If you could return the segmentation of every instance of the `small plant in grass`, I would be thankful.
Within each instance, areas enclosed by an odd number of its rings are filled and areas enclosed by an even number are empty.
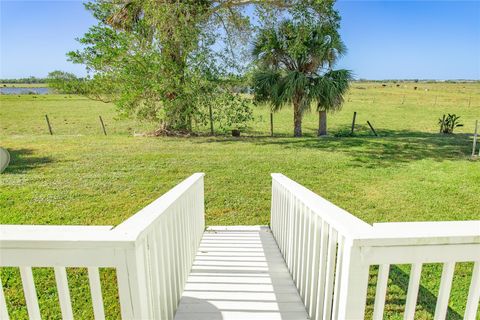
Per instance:
[[[443,115],[443,117],[439,119],[438,123],[440,126],[440,133],[448,134],[452,134],[455,128],[459,127],[463,127],[463,125],[459,121],[460,116],[458,116],[455,114],[448,114],[447,116]]]
[[[354,136],[354,132],[353,134],[350,130],[341,130],[339,131],[335,133],[334,132],[334,137],[352,137]]]

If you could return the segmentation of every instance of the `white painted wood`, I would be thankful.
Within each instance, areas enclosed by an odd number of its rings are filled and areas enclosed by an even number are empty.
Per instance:
[[[308,315],[300,312],[283,312],[280,314],[277,312],[261,312],[254,311],[250,312],[246,311],[212,311],[214,312],[196,313],[186,313],[188,312],[177,313],[175,319],[178,320],[247,320],[245,319],[252,320],[309,320]]]
[[[338,319],[363,319],[365,310],[369,273],[369,265],[362,260],[362,249],[356,246],[350,241],[347,238],[344,243],[341,276],[340,290],[339,294]]]
[[[43,234],[47,233],[62,234],[70,234],[74,233],[81,234],[89,234],[93,233],[102,232],[101,233],[110,231],[114,226],[83,226],[61,225],[0,225],[0,236],[2,240],[10,237],[14,237],[18,239],[23,239],[27,237],[35,236],[35,234]]]
[[[152,247],[151,249],[155,263],[153,273],[155,280],[154,284],[155,288],[158,292],[158,295],[156,301],[154,301],[154,308],[159,312],[159,318],[163,319],[167,319],[169,314],[169,305],[168,296],[169,292],[167,290],[166,284],[165,265],[163,259],[163,248],[161,244],[161,239],[160,232],[162,232],[160,226],[157,227],[159,228],[155,228],[152,237]]]
[[[421,263],[414,263],[411,268],[409,281],[407,295],[405,308],[404,315],[405,320],[413,319],[414,317],[416,307],[421,275],[422,265]]]
[[[188,303],[192,303],[196,301],[199,303],[203,303],[204,300],[214,300],[241,301],[245,300],[245,292],[226,292],[204,291],[189,291],[187,290],[183,292],[181,304],[182,302],[183,304],[186,297],[196,299],[190,299]],[[297,292],[290,293],[266,292],[248,292],[248,298],[252,301],[279,302],[298,302],[299,297]]]
[[[89,284],[92,300],[93,309],[94,313],[95,320],[101,320],[105,319],[104,307],[103,298],[101,287],[99,269],[97,268],[89,267],[88,270]]]
[[[330,229],[328,224],[324,221],[322,221],[322,224],[320,236],[320,257],[318,274],[317,293],[317,300],[315,304],[316,313],[314,315],[315,319],[318,320],[323,318],[323,303],[325,299],[325,287],[327,264],[328,238]]]
[[[101,290],[98,278],[98,267],[116,268],[122,317],[126,319],[139,318],[173,318],[180,300],[188,305],[195,304],[182,298],[202,299],[199,293],[223,302],[209,305],[229,308],[228,296],[239,300],[243,296],[270,299],[271,289],[280,297],[276,301],[281,314],[271,313],[272,303],[258,307],[266,314],[283,318],[304,318],[307,314],[288,311],[292,297],[302,297],[311,319],[354,319],[363,317],[369,265],[380,265],[374,314],[375,319],[381,318],[384,305],[386,283],[388,276],[387,266],[393,264],[413,264],[407,301],[405,316],[414,315],[422,263],[442,263],[446,265],[441,281],[436,317],[442,318],[447,306],[453,274],[453,266],[458,262],[475,262],[465,317],[476,317],[479,295],[478,252],[480,252],[480,221],[401,223],[382,223],[371,226],[282,175],[272,174],[271,229],[262,226],[212,227],[204,235],[204,197],[203,174],[194,174],[117,227],[59,226],[0,226],[0,267],[21,267],[24,287],[29,296],[29,313],[35,314],[36,294],[30,267],[53,267],[56,271],[62,314],[68,319],[68,286],[64,272],[66,267],[88,267],[92,291],[93,302],[97,304],[96,319],[100,318]],[[224,310],[214,313],[203,305],[201,315],[239,317],[248,315],[255,319],[258,310]],[[208,291],[204,286],[207,282],[214,291]],[[262,292],[252,290],[252,286],[266,290]],[[190,306],[180,313],[189,314]]]
[[[311,270],[310,269],[311,274],[310,298],[309,304],[306,304],[308,312],[311,318],[314,318],[316,312],[317,302],[317,286],[319,275],[320,253],[320,247],[321,225],[322,221],[318,216],[314,216],[313,231],[313,248]]]
[[[478,260],[478,252],[480,252],[480,244],[460,244],[458,245],[428,245],[404,246],[365,247],[363,254],[363,259],[370,264],[409,264],[417,262],[426,263],[462,262],[468,262]]]
[[[435,312],[434,319],[437,320],[445,319],[447,314],[448,304],[452,283],[454,273],[455,263],[453,262],[448,262],[443,265],[443,268],[440,285]]]
[[[328,243],[328,247],[326,267],[325,292],[323,307],[323,319],[326,320],[331,318],[332,305],[333,301],[334,278],[336,257],[337,232],[330,227]]]
[[[333,293],[333,297],[332,318],[336,320],[338,316],[339,302],[339,297],[342,278],[342,268],[343,258],[344,240],[343,236],[339,235],[337,243],[337,257],[335,271],[335,285]]]
[[[233,235],[238,236],[254,236],[260,238],[258,232],[263,231],[268,231],[271,229],[267,226],[261,225],[237,225],[235,226],[208,226],[208,233],[205,234],[203,238],[217,239],[217,235],[221,234],[223,232],[223,236],[229,236]]]
[[[164,222],[163,226],[162,235],[162,239],[163,247],[162,245],[163,257],[163,265],[165,269],[166,286],[167,290],[168,308],[167,306],[168,312],[168,318],[172,318],[176,309],[176,305],[174,301],[173,288],[173,283],[171,261],[171,252],[169,244],[169,237],[168,230],[169,226]]]
[[[191,301],[185,298],[179,306],[177,313],[185,313],[183,312],[199,314],[197,313],[211,312],[213,306],[219,310],[242,310],[249,311],[254,310],[260,312],[258,313],[267,311],[272,312],[280,312],[282,310],[288,310],[288,312],[296,312],[304,314],[305,312],[305,308],[301,303],[293,302],[284,302],[280,303],[276,301],[269,302],[261,301],[263,302],[253,301],[240,301],[218,300],[213,300],[209,301],[209,304],[200,303],[199,301],[189,302]]]
[[[470,221],[427,222],[412,222],[390,223],[377,223],[373,224],[374,236],[369,242],[369,235],[360,236],[363,245],[375,245],[379,244],[386,245],[408,245],[447,244],[480,243],[480,220],[474,220]]]
[[[121,315],[121,319],[133,319],[134,316],[132,299],[131,298],[129,277],[126,260],[126,253],[123,251],[119,253],[118,262],[118,266],[116,270],[117,282],[119,298]]]
[[[122,317],[126,319],[141,318],[173,318],[174,314],[204,230],[204,199],[203,174],[197,173],[188,178],[148,206],[115,228],[108,226],[91,227],[87,226],[22,226],[10,225],[0,226],[0,266],[20,267],[30,318],[37,318],[38,303],[30,267],[54,267],[59,293],[59,301],[64,319],[71,318],[71,308],[65,267],[87,267],[89,271],[89,278],[95,318],[101,319],[105,318],[98,271],[99,267],[116,268]],[[219,245],[227,250],[230,245]],[[248,250],[248,245],[237,250]],[[223,248],[213,248],[221,252]],[[211,247],[206,242],[204,247]]]
[[[479,307],[480,297],[480,261],[476,261],[473,268],[469,291],[467,301],[465,312],[464,320],[475,319]]]
[[[374,308],[373,319],[375,320],[379,320],[383,319],[384,310],[387,288],[388,280],[390,265],[388,264],[383,264],[379,266],[376,287],[376,291],[374,304]]]
[[[226,227],[221,233],[214,232],[219,228],[208,228],[204,235],[213,245],[214,250],[200,247],[174,319],[220,319],[224,320],[235,319],[308,319],[308,315],[302,302],[284,261],[281,257],[278,246],[272,246],[272,234],[268,227],[244,227],[242,232],[236,227],[232,227],[230,232]],[[221,244],[229,232],[233,233],[243,232],[247,242],[253,237],[263,245],[256,252],[220,251],[215,250],[215,237]],[[262,253],[261,258],[256,254]],[[234,243],[237,249],[238,242]],[[259,257],[263,261],[258,261]]]
[[[300,238],[301,232],[301,228],[303,216],[299,213],[297,213],[298,206],[298,202],[295,197],[292,214],[294,214],[295,222],[294,221],[295,227],[293,237],[294,237],[293,252],[292,252],[294,256],[292,266],[293,271],[292,272],[292,276],[294,281],[298,289],[298,283],[300,264],[300,256],[302,251]]]
[[[41,319],[37,296],[31,267],[20,267],[20,273],[22,281],[23,289],[29,317],[32,320],[36,320]]]
[[[170,213],[169,209],[173,204],[179,200],[182,195],[190,191],[200,191],[195,185],[202,184],[203,186],[203,181],[204,173],[196,173],[191,176],[180,183],[156,200],[144,208],[136,214],[132,216],[111,231],[114,231],[136,239],[144,234],[149,232],[150,228],[155,225],[155,221],[160,218],[164,214]],[[198,194],[203,196],[203,192]]]
[[[306,279],[308,259],[309,252],[308,243],[308,235],[309,223],[310,225],[309,219],[308,208],[304,205],[301,206],[304,217],[301,236],[302,238],[301,248],[302,248],[301,258],[300,277],[300,286],[299,291],[301,295],[303,301],[306,302]]]
[[[54,270],[57,288],[59,299],[62,316],[63,319],[73,319],[73,314],[70,295],[66,270],[64,267],[55,267]]]
[[[375,318],[380,319],[383,315],[388,275],[388,264],[414,264],[406,310],[406,318],[413,317],[418,291],[418,284],[422,263],[437,263],[454,264],[458,262],[477,261],[480,250],[480,221],[384,223],[369,225],[330,203],[297,183],[280,174],[272,174],[272,210],[271,219],[272,231],[279,245],[295,284],[312,318],[317,319],[329,319],[331,310],[333,318],[362,318],[365,307],[369,265],[380,265],[379,283],[377,287]],[[338,235],[339,241],[348,241],[348,256],[340,257],[345,254],[343,245],[339,245],[337,264],[332,258],[331,234]],[[315,234],[311,234],[316,222],[309,214],[310,212],[323,221],[326,226],[317,239]],[[291,245],[285,246],[285,233],[288,239],[292,239]],[[288,208],[291,220],[285,219],[284,213]],[[251,249],[255,251],[255,243],[252,241]],[[448,290],[442,289],[441,297]],[[332,277],[336,278],[332,288]],[[291,198],[292,204],[286,205]]]
[[[356,235],[371,231],[372,226],[357,218],[346,211],[338,207],[326,200],[294,181],[281,174],[276,173],[272,173],[272,178],[278,183],[287,189],[289,192],[294,193],[297,198],[314,212],[322,217],[330,225],[334,225],[337,230],[338,231],[343,234],[347,234]]]
[[[166,245],[169,251],[168,255],[169,255],[168,259],[170,264],[170,275],[169,275],[171,283],[170,287],[171,289],[170,294],[172,301],[173,310],[175,310],[177,306],[178,301],[177,300],[179,290],[178,285],[177,279],[175,275],[176,271],[176,252],[175,247],[174,232],[172,228],[172,220],[170,216],[166,216],[166,224],[167,228],[166,232],[168,236]]]
[[[115,267],[115,259],[114,250],[101,248],[75,249],[70,250],[61,248],[46,249],[33,247],[29,249],[2,248],[0,244],[1,252],[0,267],[16,267],[21,266],[44,267],[87,267],[91,266],[110,267]]]
[[[7,306],[4,292],[2,282],[0,277],[0,319],[9,320],[9,316]]]

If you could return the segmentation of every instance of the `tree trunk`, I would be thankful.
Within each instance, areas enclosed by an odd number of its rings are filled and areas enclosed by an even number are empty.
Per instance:
[[[302,113],[300,109],[300,103],[298,102],[294,102],[294,137],[302,137]]]
[[[320,111],[319,114],[319,125],[318,136],[323,136],[327,135],[327,112],[325,111]]]

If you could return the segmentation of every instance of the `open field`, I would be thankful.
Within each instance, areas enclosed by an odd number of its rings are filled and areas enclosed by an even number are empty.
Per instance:
[[[456,113],[462,116],[461,120],[466,127],[457,129],[459,133],[473,133],[474,118],[479,118],[480,100],[480,83],[401,83],[399,88],[392,83],[387,83],[388,87],[382,88],[382,83],[370,83],[354,82],[342,111],[329,117],[329,127],[332,133],[350,128],[353,110],[358,112],[357,123],[361,133],[370,133],[366,121],[370,121],[378,131],[384,135],[403,133],[438,133],[437,121],[444,113]],[[135,132],[142,132],[154,129],[156,124],[142,123],[125,119],[117,121],[118,116],[113,105],[88,100],[82,97],[69,95],[13,96],[4,94],[1,98],[0,116],[2,120],[0,124],[0,135],[39,135],[48,134],[44,116],[48,112],[55,134],[64,135],[94,135],[103,134],[97,116],[101,115],[105,121],[108,134],[131,135]],[[270,127],[269,113],[267,107],[257,107],[255,111],[255,119],[250,125],[247,135],[264,136],[269,135]],[[293,118],[291,109],[287,108],[274,116],[276,135],[289,136],[293,133]],[[315,136],[318,120],[316,113],[306,113],[304,121],[304,133],[308,136]],[[208,128],[198,128],[207,133]],[[419,90],[413,90],[416,85]],[[22,110],[21,116],[17,113]]]
[[[288,108],[275,115],[275,137],[269,137],[269,110],[265,107],[255,108],[255,120],[243,138],[224,137],[162,138],[133,137],[133,132],[142,132],[153,129],[155,125],[124,119],[118,121],[114,106],[67,95],[23,96],[0,96],[0,145],[11,151],[12,163],[0,179],[0,224],[63,224],[116,225],[156,198],[193,172],[205,171],[206,218],[209,225],[268,224],[269,218],[271,172],[281,172],[368,222],[480,219],[480,162],[469,160],[475,118],[480,120],[480,83],[454,84],[405,83],[398,87],[390,83],[383,89],[381,83],[361,83],[355,82],[342,112],[329,116],[329,128],[332,133],[349,129],[353,111],[357,111],[358,133],[356,137],[330,137],[319,139],[314,137],[318,120],[315,114],[307,114],[304,123],[305,138],[292,138],[292,111]],[[389,319],[401,319],[403,309],[397,305],[405,299],[409,268],[405,266],[395,266],[389,284],[386,308]],[[420,319],[432,319],[438,285],[430,275],[441,273],[441,265],[427,265],[423,273],[417,314]],[[14,319],[26,318],[26,310],[17,270],[3,269],[1,275],[9,306],[15,313]],[[461,276],[454,279],[449,319],[457,319],[463,313],[472,264],[458,264],[456,271]],[[45,318],[58,318],[59,312],[52,270],[38,269],[34,274],[45,281],[37,284],[43,298],[41,311]],[[69,270],[75,314],[78,319],[91,318],[91,310],[82,312],[82,306],[88,305],[88,286],[77,285],[87,277],[84,269]],[[445,113],[457,113],[465,125],[454,136],[438,135],[437,120]],[[118,304],[112,286],[106,286],[106,311],[110,318],[118,318]],[[44,114],[49,114],[55,136],[48,135]],[[370,135],[366,120],[371,122],[381,135],[377,138]],[[111,283],[114,274],[107,270],[102,273],[103,283]],[[103,136],[98,117],[103,116],[109,136]],[[372,285],[369,298],[374,294]]]

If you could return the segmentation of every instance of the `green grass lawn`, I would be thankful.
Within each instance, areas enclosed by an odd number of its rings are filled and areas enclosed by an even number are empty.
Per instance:
[[[118,119],[113,105],[90,101],[78,96],[58,95],[34,96],[0,96],[0,145],[10,151],[13,161],[0,180],[0,224],[61,224],[116,225],[137,211],[194,172],[205,172],[206,219],[208,225],[269,224],[271,172],[281,172],[368,222],[458,220],[480,219],[480,162],[469,160],[474,120],[480,118],[480,84],[448,84],[408,83],[384,88],[378,83],[354,83],[343,110],[328,117],[331,133],[349,129],[353,111],[357,111],[358,132],[356,137],[330,137],[318,139],[314,135],[318,121],[314,113],[307,114],[304,123],[305,138],[291,138],[293,119],[291,109],[286,108],[274,116],[276,137],[269,137],[269,110],[265,107],[255,108],[255,119],[242,138],[223,137],[159,138],[133,137],[133,132],[143,132],[153,129],[154,125],[126,119]],[[399,266],[392,269],[386,308],[389,319],[401,319],[408,281],[408,266]],[[423,275],[417,315],[422,319],[432,318],[438,285],[433,276],[439,274],[441,267],[437,265],[426,266]],[[472,264],[458,264],[450,302],[449,318],[454,319],[463,314]],[[27,316],[18,276],[18,270],[4,269],[1,275],[10,308],[18,320]],[[44,292],[42,314],[47,318],[56,318],[59,314],[54,285],[53,270],[38,269],[35,275],[44,280],[38,283],[39,291]],[[91,317],[91,310],[82,311],[89,288],[81,280],[85,280],[85,270],[74,269],[69,271],[76,316],[83,319]],[[437,120],[445,113],[457,113],[465,125],[454,136],[438,135]],[[110,319],[118,317],[118,304],[115,299],[114,288],[107,289],[106,309]],[[365,124],[366,120],[372,122],[381,137],[372,137]],[[49,115],[55,135],[48,135],[44,114]],[[112,283],[113,273],[107,271],[102,273],[104,284]],[[98,117],[103,116],[109,136],[103,136]],[[372,270],[372,284],[368,300],[373,299],[375,270]]]

